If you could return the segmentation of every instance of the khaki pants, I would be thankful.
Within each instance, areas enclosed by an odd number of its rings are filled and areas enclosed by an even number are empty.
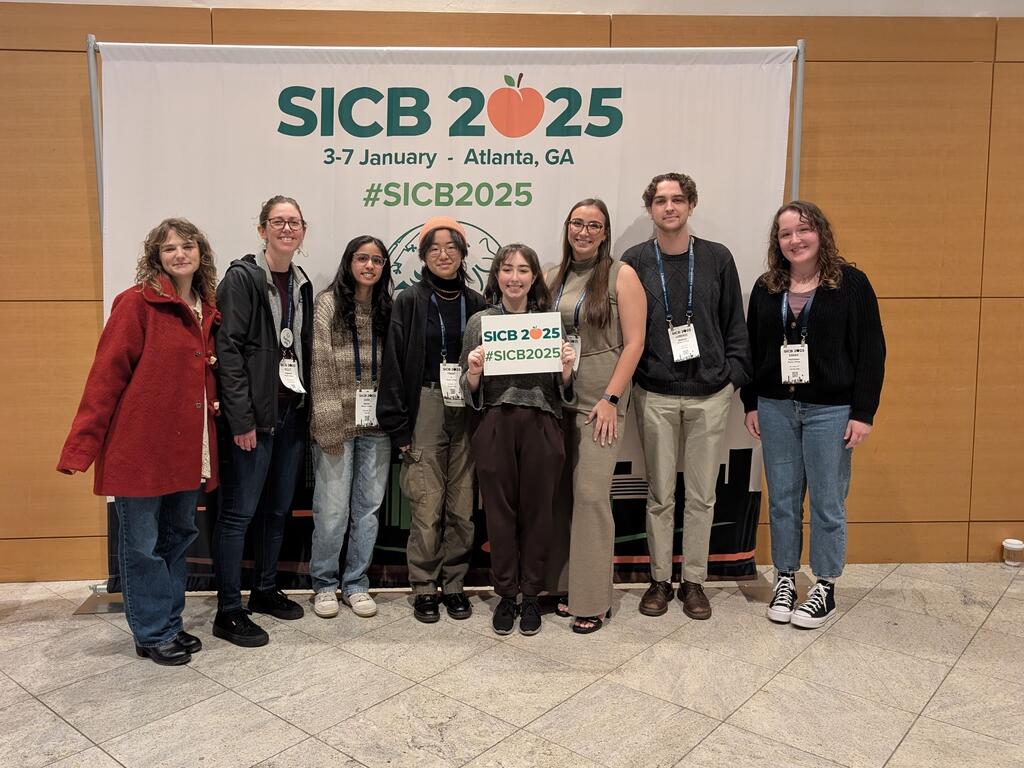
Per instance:
[[[702,397],[668,396],[648,392],[636,385],[633,389],[641,438],[644,450],[649,489],[646,512],[646,523],[652,580],[666,581],[671,580],[676,502],[677,462],[682,445],[685,494],[683,522],[683,580],[702,584],[707,578],[707,563],[720,463],[719,456],[734,388],[730,383],[716,394]]]
[[[440,581],[444,594],[460,592],[469,567],[474,535],[473,516],[473,468],[466,429],[466,409],[446,407],[439,389],[423,387],[411,447],[402,458],[399,486],[411,505],[411,519],[407,550],[409,580],[415,594],[434,594]]]

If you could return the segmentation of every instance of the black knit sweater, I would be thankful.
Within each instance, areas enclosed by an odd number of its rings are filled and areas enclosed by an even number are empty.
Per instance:
[[[883,381],[886,350],[877,299],[866,274],[851,266],[844,266],[838,288],[832,289],[822,285],[816,289],[807,319],[810,383],[791,385],[782,383],[780,349],[783,343],[782,308],[783,293],[770,293],[760,277],[750,295],[747,324],[754,364],[754,380],[741,391],[745,411],[757,410],[757,396],[775,399],[792,399],[802,402],[823,405],[851,405],[850,419],[871,424],[878,407]],[[800,324],[789,311],[786,343],[800,343]]]

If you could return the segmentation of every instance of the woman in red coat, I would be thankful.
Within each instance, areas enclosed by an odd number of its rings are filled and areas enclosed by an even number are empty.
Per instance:
[[[116,297],[102,333],[80,405],[56,469],[67,474],[82,472],[95,462],[95,494],[114,497],[119,521],[118,555],[126,617],[134,636],[137,654],[164,665],[186,664],[201,647],[201,640],[184,631],[181,619],[186,585],[185,554],[198,533],[194,520],[198,494],[204,481],[208,491],[218,484],[214,413],[217,409],[214,374],[213,329],[221,319],[215,305],[216,270],[209,241],[201,231],[184,219],[166,219],[148,234],[137,267],[137,284]]]

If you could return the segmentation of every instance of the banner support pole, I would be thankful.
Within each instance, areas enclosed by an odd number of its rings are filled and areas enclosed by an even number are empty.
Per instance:
[[[95,34],[87,34],[87,51],[88,73],[92,120],[95,167],[97,183],[100,232],[102,248],[103,228],[103,179],[101,122],[100,107],[100,97],[98,87],[98,66],[97,62],[98,50]]]
[[[806,52],[806,39],[797,39],[796,73],[796,87],[794,99],[791,146],[790,193],[790,199],[799,199],[800,170],[802,141],[802,123],[804,83]]]

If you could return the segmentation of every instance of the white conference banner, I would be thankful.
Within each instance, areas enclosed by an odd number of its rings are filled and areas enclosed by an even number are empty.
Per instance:
[[[167,216],[187,217],[208,234],[222,275],[231,260],[260,248],[256,227],[261,203],[277,193],[297,198],[309,227],[299,262],[320,290],[332,279],[347,241],[360,234],[378,235],[389,247],[398,289],[418,279],[416,236],[425,219],[443,213],[462,221],[470,240],[469,272],[475,288],[482,288],[491,259],[502,243],[523,242],[536,249],[545,265],[560,260],[562,225],[574,201],[598,196],[610,207],[613,256],[653,235],[640,195],[655,174],[684,171],[695,179],[700,199],[690,225],[697,235],[726,244],[734,254],[746,294],[762,270],[770,218],[783,199],[794,47],[729,49],[523,49],[327,48],[156,45],[99,43],[102,58],[104,307],[132,282],[141,243],[147,231]],[[734,409],[727,449],[749,446],[738,407]],[[640,456],[635,430],[623,450]],[[759,489],[760,463],[751,469],[751,490]]]

